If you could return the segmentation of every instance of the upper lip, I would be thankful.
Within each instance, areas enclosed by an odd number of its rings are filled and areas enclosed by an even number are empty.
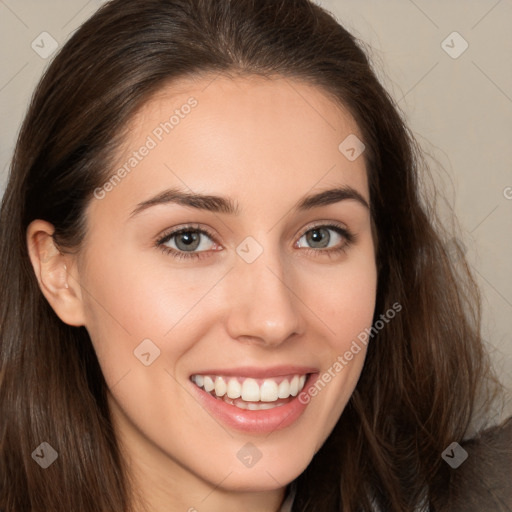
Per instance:
[[[301,375],[318,372],[318,369],[312,367],[288,365],[277,366],[262,368],[245,366],[245,367],[201,370],[193,373],[192,375],[209,375],[250,377],[263,379],[290,375]]]

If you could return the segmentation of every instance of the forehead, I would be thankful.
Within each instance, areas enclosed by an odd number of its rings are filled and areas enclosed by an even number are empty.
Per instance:
[[[358,190],[369,202],[364,154],[352,161],[343,153],[344,141],[351,137],[362,138],[359,128],[348,111],[334,101],[320,88],[288,78],[236,77],[208,75],[178,81],[163,87],[144,104],[130,122],[124,142],[112,170],[125,169],[122,180],[106,197],[109,204],[118,203],[118,210],[128,215],[128,208],[160,190],[176,186],[196,192],[227,195],[236,198],[243,212],[260,212],[263,204],[277,214],[277,205],[287,206],[311,190],[346,184]]]
[[[173,135],[179,136],[180,130],[174,130],[178,124],[182,126],[193,123],[196,137],[210,140],[226,131],[241,140],[246,133],[249,147],[255,132],[259,132],[260,138],[280,142],[295,140],[299,143],[309,139],[308,147],[317,147],[320,140],[325,140],[325,145],[336,142],[343,133],[355,134],[362,140],[360,130],[348,109],[319,87],[288,77],[237,76],[233,78],[221,75],[206,74],[179,80],[162,87],[145,102],[131,121],[130,127],[133,134],[144,135],[156,121],[163,124],[171,119],[173,126]],[[198,108],[191,109],[186,106],[191,97],[195,99]],[[210,130],[213,121],[219,130]],[[191,110],[190,120],[185,123],[180,121],[189,116]],[[282,127],[288,128],[285,132],[277,133]],[[194,118],[201,118],[197,123]]]

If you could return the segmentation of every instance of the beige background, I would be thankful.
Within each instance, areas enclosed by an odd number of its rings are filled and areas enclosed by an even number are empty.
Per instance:
[[[317,0],[319,4],[329,9],[348,30],[371,46],[371,54],[379,77],[403,110],[409,125],[423,146],[445,169],[446,174],[439,174],[449,203],[453,206],[464,231],[463,242],[484,296],[484,335],[503,380],[510,390],[512,383],[512,56],[512,0]],[[17,133],[34,87],[51,58],[42,58],[30,46],[42,32],[48,32],[61,46],[77,27],[101,5],[101,0],[0,0],[0,113],[2,121],[0,128],[0,196],[4,190],[8,167]],[[452,58],[443,47],[456,56],[463,47],[463,39],[469,47],[456,58]],[[512,414],[512,400],[509,399],[506,414]],[[462,38],[450,36],[455,30]]]

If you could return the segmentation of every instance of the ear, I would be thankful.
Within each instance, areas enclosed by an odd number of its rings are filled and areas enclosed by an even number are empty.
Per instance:
[[[76,265],[76,259],[71,255],[61,253],[53,240],[54,226],[47,222],[39,219],[31,222],[27,229],[26,238],[29,256],[41,291],[59,318],[68,325],[77,326],[85,325],[82,296]]]

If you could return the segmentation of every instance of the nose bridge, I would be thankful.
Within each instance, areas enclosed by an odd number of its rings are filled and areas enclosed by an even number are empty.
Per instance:
[[[262,343],[276,345],[284,341],[292,335],[301,331],[302,327],[301,311],[298,310],[298,301],[293,292],[293,282],[291,282],[291,272],[286,272],[277,245],[265,247],[249,237],[237,246],[237,256],[235,266],[230,278],[231,287],[229,295],[232,299],[229,309],[228,329],[232,338],[255,338]]]

